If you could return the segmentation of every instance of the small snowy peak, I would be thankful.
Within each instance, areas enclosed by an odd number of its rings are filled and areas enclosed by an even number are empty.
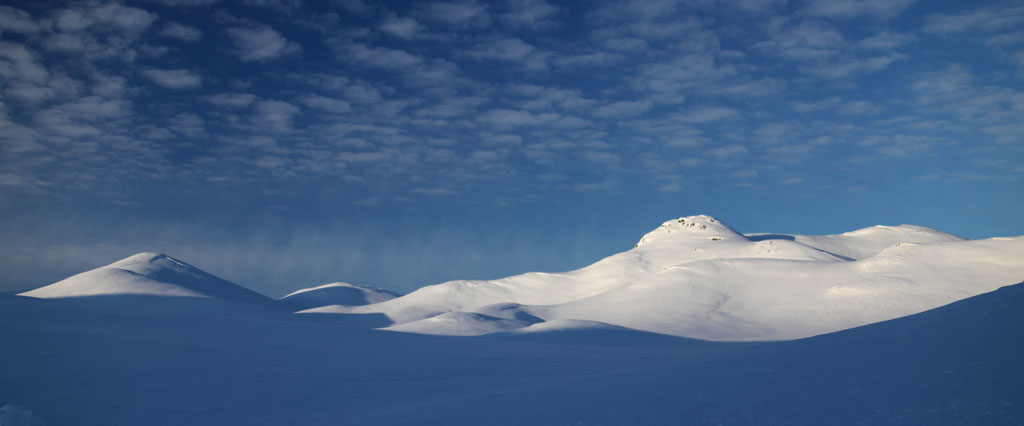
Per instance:
[[[150,252],[142,252],[117,261],[107,266],[109,267],[135,270],[146,266],[147,265],[164,261],[182,268],[188,268],[192,266],[162,253]]]
[[[337,282],[299,290],[282,297],[279,301],[303,310],[307,310],[320,307],[331,306],[360,306],[378,303],[393,299],[401,295],[383,289],[340,282]]]
[[[705,215],[700,215],[679,218],[667,221],[656,229],[644,235],[635,247],[640,247],[658,241],[682,238],[691,239],[695,238],[716,241],[731,239],[745,239],[745,237],[723,222],[713,217]]]
[[[146,252],[137,254],[105,266],[75,275],[59,282],[20,294],[22,296],[41,298],[65,298],[89,296],[105,296],[126,295],[206,298],[232,300],[263,304],[274,304],[273,300],[262,295],[210,274],[184,262],[163,254]]]

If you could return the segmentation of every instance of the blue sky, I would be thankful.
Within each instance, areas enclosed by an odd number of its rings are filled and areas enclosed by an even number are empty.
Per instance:
[[[744,0],[547,2],[543,0],[404,2],[269,0],[150,0],[138,2],[2,2],[0,8],[0,223],[0,289],[34,287],[142,251],[162,251],[275,297],[300,287],[341,280],[404,291],[454,278],[492,278],[534,270],[569,270],[631,247],[640,236],[670,217],[713,214],[743,232],[838,233],[876,224],[918,224],[973,238],[1024,233],[1024,6],[1020,2],[877,0]]]

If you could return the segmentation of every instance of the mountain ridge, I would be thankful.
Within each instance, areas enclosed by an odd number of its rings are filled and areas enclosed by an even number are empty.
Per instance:
[[[635,247],[576,270],[560,273],[529,273],[488,281],[453,281],[424,287],[402,297],[345,311],[352,313],[382,313],[392,320],[391,330],[436,334],[464,334],[475,329],[483,334],[507,330],[515,324],[490,318],[485,307],[505,303],[518,304],[517,311],[545,321],[594,321],[638,330],[708,340],[788,340],[845,329],[915,313],[998,288],[1024,275],[1024,236],[972,241],[936,230],[910,225],[868,227],[842,234],[819,236],[771,234],[744,235],[717,218],[701,215],[669,220],[645,235]],[[469,325],[477,318],[481,324]]]

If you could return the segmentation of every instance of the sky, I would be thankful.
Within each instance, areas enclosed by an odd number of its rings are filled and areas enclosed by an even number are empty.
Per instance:
[[[142,251],[162,252],[271,296],[339,280],[403,292],[453,279],[491,279],[531,271],[565,272],[631,248],[642,235],[670,218],[709,213],[741,231],[831,235],[877,224],[917,224],[974,239],[1024,234],[1024,4],[1019,1],[811,0],[682,0],[549,2],[544,0],[402,2],[351,0],[195,0],[2,2],[0,9],[0,292],[37,287]]]

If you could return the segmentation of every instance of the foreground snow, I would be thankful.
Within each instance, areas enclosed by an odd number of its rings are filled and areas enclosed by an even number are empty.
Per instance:
[[[1024,363],[1024,285],[1015,285],[917,315],[809,339],[761,344],[706,342],[571,321],[538,323],[524,330],[471,338],[388,332],[352,326],[340,315],[297,315],[253,303],[205,298],[123,295],[52,299],[0,296],[0,384],[0,404],[14,404],[52,425],[329,425],[553,425],[576,424],[599,425],[821,425],[1019,425],[1024,418]]]

